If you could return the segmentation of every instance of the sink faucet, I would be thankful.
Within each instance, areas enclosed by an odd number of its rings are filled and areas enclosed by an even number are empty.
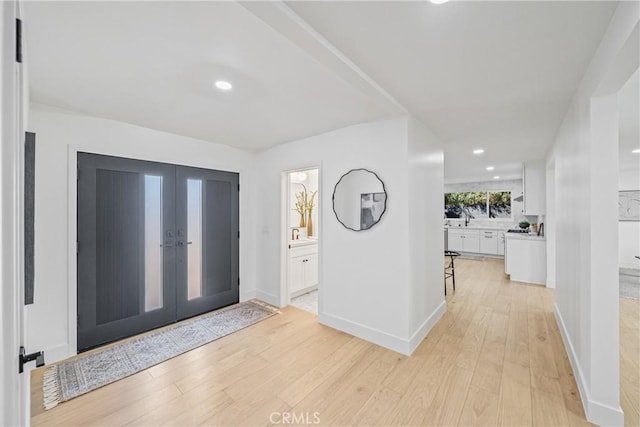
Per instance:
[[[291,241],[292,240],[298,240],[299,238],[299,230],[297,228],[293,228],[292,231]]]

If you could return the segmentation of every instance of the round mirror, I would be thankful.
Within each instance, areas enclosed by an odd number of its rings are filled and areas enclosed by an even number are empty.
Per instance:
[[[335,186],[333,196],[333,209],[337,219],[347,228],[356,231],[360,231],[369,229],[379,222],[385,211],[387,195],[383,181],[373,172],[365,169],[353,169],[342,176]]]

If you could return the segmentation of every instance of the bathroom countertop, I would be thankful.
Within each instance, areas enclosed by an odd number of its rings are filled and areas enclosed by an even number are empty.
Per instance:
[[[309,245],[313,245],[318,243],[318,239],[313,237],[311,238],[306,238],[294,240],[290,241],[289,245],[290,249],[292,247],[306,246]]]

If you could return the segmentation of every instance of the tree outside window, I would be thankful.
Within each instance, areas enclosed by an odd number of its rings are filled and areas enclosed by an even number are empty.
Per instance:
[[[511,191],[503,191],[501,192],[465,192],[445,193],[444,199],[445,209],[445,216],[448,218],[463,218],[467,216],[471,218],[480,219],[486,219],[490,218],[501,219],[506,219],[511,218]]]

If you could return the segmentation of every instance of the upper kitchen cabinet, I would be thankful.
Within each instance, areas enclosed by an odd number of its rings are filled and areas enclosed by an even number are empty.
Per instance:
[[[523,206],[523,213],[526,215],[540,215],[545,214],[545,209],[546,205],[545,198],[545,166],[544,161],[533,161],[524,163],[523,168],[523,189],[524,195]]]

